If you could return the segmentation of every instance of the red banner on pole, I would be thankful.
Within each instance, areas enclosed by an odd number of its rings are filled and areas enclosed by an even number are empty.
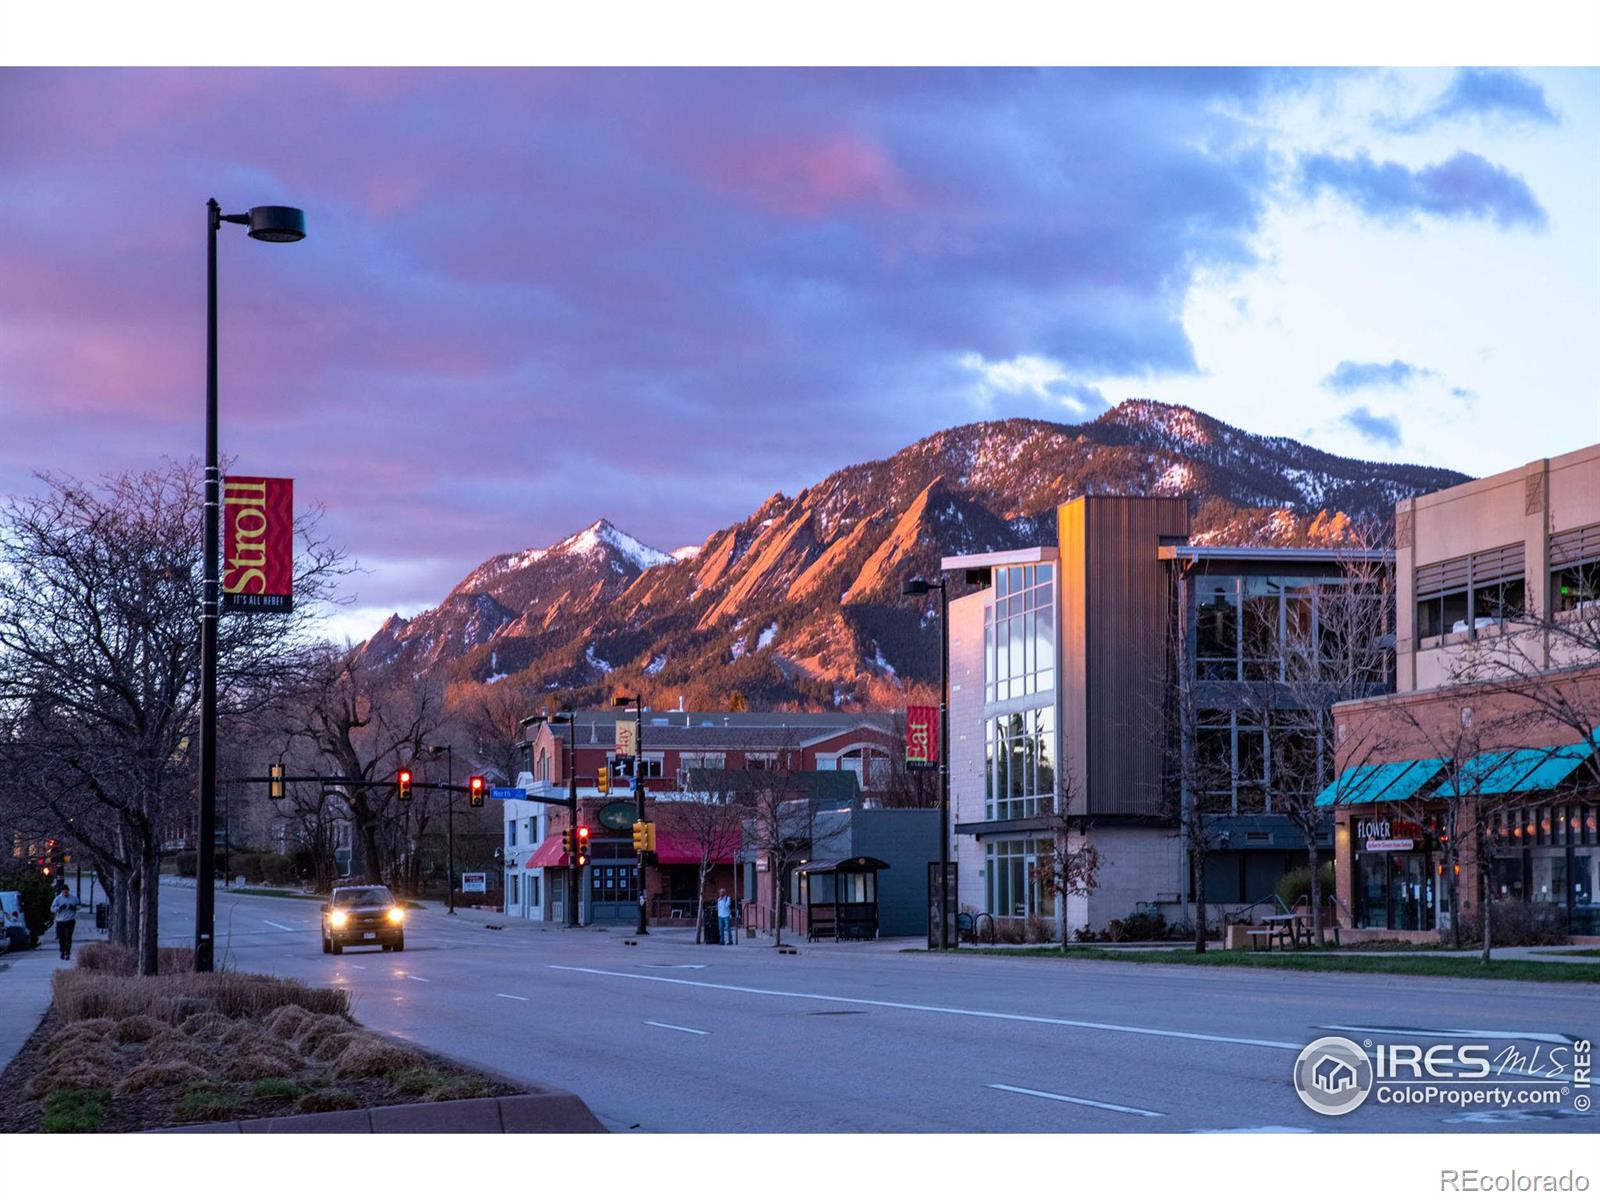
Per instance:
[[[293,479],[229,476],[223,482],[223,521],[222,609],[228,612],[282,612],[292,610],[293,546]]]
[[[937,706],[907,706],[906,764],[912,767],[930,767],[935,765],[939,758],[939,710]]]

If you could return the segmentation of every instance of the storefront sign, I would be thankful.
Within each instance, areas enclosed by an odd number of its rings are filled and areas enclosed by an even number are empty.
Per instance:
[[[483,872],[463,872],[461,878],[461,893],[487,893],[487,874]]]
[[[1401,852],[1414,850],[1416,842],[1422,838],[1423,832],[1416,822],[1404,820],[1365,819],[1355,823],[1355,836],[1362,841],[1364,850],[1371,852]]]
[[[939,759],[939,710],[937,706],[908,706],[907,714],[906,761],[908,767],[932,767]]]
[[[614,751],[616,756],[631,758],[637,754],[638,742],[638,722],[633,720],[617,720],[615,728],[615,744]]]
[[[293,530],[293,479],[228,476],[223,485],[223,525],[222,610],[230,612],[284,612],[292,610]]]

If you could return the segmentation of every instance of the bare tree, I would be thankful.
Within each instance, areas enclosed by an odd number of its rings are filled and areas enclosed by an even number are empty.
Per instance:
[[[1064,761],[1057,768],[1050,847],[1037,861],[1033,873],[1041,888],[1055,897],[1061,944],[1064,953],[1068,948],[1072,937],[1066,906],[1070,897],[1090,895],[1098,887],[1101,862],[1099,851],[1089,837],[1090,827],[1086,819],[1071,815],[1078,795],[1076,777],[1069,764]]]
[[[1394,601],[1391,569],[1379,551],[1383,538],[1374,530],[1357,530],[1338,557],[1340,578],[1285,596],[1281,627],[1260,632],[1256,644],[1244,646],[1248,658],[1269,665],[1261,679],[1250,682],[1240,693],[1254,726],[1265,730],[1269,810],[1288,819],[1302,839],[1310,873],[1310,900],[1313,944],[1321,946],[1324,936],[1320,872],[1320,835],[1333,805],[1354,800],[1365,775],[1349,768],[1375,763],[1382,750],[1381,727],[1367,722],[1354,731],[1348,723],[1341,743],[1333,706],[1340,702],[1383,694],[1391,672]],[[1343,772],[1336,769],[1336,755],[1346,764]]]
[[[766,862],[774,897],[773,908],[774,947],[781,946],[787,909],[787,888],[794,869],[813,856],[816,845],[836,836],[848,827],[848,818],[821,808],[830,802],[807,796],[799,770],[801,758],[797,740],[791,734],[773,757],[771,768],[747,768],[739,787],[749,797],[744,821],[743,844]]]
[[[707,882],[715,863],[732,860],[741,848],[743,826],[749,811],[738,785],[741,781],[740,773],[722,770],[703,769],[692,772],[679,799],[670,804],[671,825],[691,842],[697,853],[698,877],[695,925],[697,943],[704,925]]]
[[[171,464],[88,484],[65,475],[40,475],[41,494],[7,499],[0,507],[0,703],[27,716],[26,746],[32,778],[50,789],[40,794],[112,882],[118,939],[138,946],[142,974],[157,972],[158,890],[163,833],[170,813],[192,797],[199,696],[199,624],[202,563],[200,472],[193,464]],[[312,644],[314,614],[342,570],[342,555],[316,536],[317,511],[297,520],[296,610],[292,613],[232,616],[219,629],[219,702],[224,715],[257,702],[262,689],[294,673]]]
[[[519,684],[509,680],[492,684],[474,683],[453,688],[446,698],[454,727],[461,732],[461,743],[469,748],[474,761],[498,780],[508,785],[514,784],[524,764],[521,721],[547,701],[547,693],[530,683]]]
[[[338,778],[351,781],[342,789],[362,851],[366,882],[381,883],[388,877],[400,887],[408,884],[401,876],[409,859],[413,862],[421,831],[440,804],[426,789],[415,789],[409,801],[400,801],[394,783],[399,766],[423,759],[445,717],[437,686],[426,678],[418,679],[366,666],[355,649],[325,652],[301,692],[282,706],[284,732],[308,746],[322,767]]]

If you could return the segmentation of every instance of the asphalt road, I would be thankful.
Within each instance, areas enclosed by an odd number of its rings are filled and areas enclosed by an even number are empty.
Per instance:
[[[1446,1030],[1483,1031],[1475,1040],[1530,1049],[1600,1034],[1600,989],[1584,985],[1524,984],[1226,969],[903,954],[877,946],[802,946],[799,956],[778,956],[765,941],[733,948],[695,947],[681,931],[666,931],[627,947],[620,932],[547,930],[512,921],[504,931],[435,910],[412,913],[404,953],[351,949],[336,957],[320,953],[317,906],[309,901],[221,895],[218,900],[218,956],[234,969],[267,972],[347,988],[362,1023],[508,1077],[573,1089],[614,1131],[798,1131],[1147,1132],[1299,1129],[1332,1132],[1598,1132],[1600,1123],[1563,1100],[1496,1112],[1369,1103],[1345,1117],[1321,1117],[1303,1106],[1291,1086],[1291,1065],[1306,1042],[1337,1031],[1356,1040],[1409,1029],[1421,1043]],[[165,942],[192,941],[192,893],[170,888],[164,895]],[[1568,1074],[1538,1084],[1562,1087]]]

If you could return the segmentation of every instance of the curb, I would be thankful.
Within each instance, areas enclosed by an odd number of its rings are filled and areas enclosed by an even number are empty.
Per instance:
[[[552,1088],[513,1096],[393,1106],[166,1128],[150,1131],[157,1133],[334,1133],[341,1134],[376,1133],[420,1134],[425,1133],[606,1133],[606,1129],[576,1094]]]

